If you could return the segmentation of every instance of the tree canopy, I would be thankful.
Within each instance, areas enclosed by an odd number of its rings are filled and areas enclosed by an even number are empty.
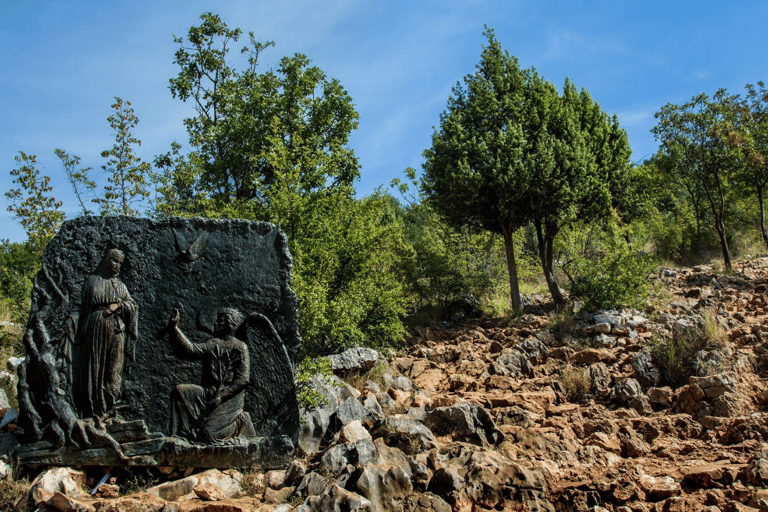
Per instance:
[[[667,156],[664,160],[667,171],[678,175],[692,187],[701,187],[710,206],[719,240],[726,269],[732,270],[731,257],[726,234],[726,196],[737,175],[737,171],[741,164],[742,152],[740,148],[743,139],[739,132],[735,106],[738,99],[721,88],[712,98],[702,92],[683,105],[666,104],[655,115],[658,122],[652,131],[661,144],[661,151]]]
[[[190,27],[186,38],[174,37],[179,46],[174,58],[180,73],[169,81],[172,96],[192,102],[197,115],[184,120],[193,152],[186,158],[176,158],[170,153],[157,160],[161,167],[173,171],[175,175],[163,190],[166,195],[165,214],[175,210],[208,209],[211,214],[227,215],[227,208],[246,209],[264,220],[268,220],[274,190],[285,183],[287,173],[295,191],[303,197],[333,189],[343,189],[350,194],[352,182],[359,176],[359,164],[351,149],[347,147],[350,134],[357,126],[359,116],[349,95],[337,80],[329,78],[303,54],[282,58],[275,70],[258,71],[258,56],[275,42],[258,42],[252,32],[249,36],[250,42],[241,51],[248,64],[242,71],[229,64],[230,46],[239,40],[242,30],[228,28],[218,15],[204,12],[201,25]]]
[[[534,69],[521,70],[517,60],[502,48],[491,29],[485,29],[488,44],[484,48],[475,74],[467,76],[454,87],[446,109],[441,115],[439,128],[433,134],[431,148],[426,151],[422,187],[430,204],[449,222],[455,225],[471,225],[503,235],[506,247],[512,304],[517,310],[521,305],[512,234],[520,227],[532,222],[536,227],[540,263],[555,302],[565,301],[552,273],[553,240],[564,225],[576,219],[586,220],[607,214],[611,206],[611,192],[629,167],[629,147],[625,133],[614,116],[610,120],[584,89],[579,93],[567,79],[562,95]]]

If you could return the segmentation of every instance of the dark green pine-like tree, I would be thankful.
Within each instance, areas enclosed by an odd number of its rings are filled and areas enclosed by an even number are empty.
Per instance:
[[[553,274],[553,241],[563,226],[577,219],[589,220],[608,213],[611,206],[611,192],[629,167],[629,147],[625,132],[619,127],[616,118],[609,119],[583,90],[580,94],[567,80],[562,95],[534,69],[522,70],[516,59],[503,49],[490,28],[485,30],[488,44],[483,50],[476,72],[455,86],[432,139],[432,147],[426,150],[422,188],[429,204],[448,222],[456,226],[473,226],[501,234],[505,242],[512,304],[515,309],[522,307],[512,235],[521,226],[532,222],[537,229],[539,257],[550,290],[556,303],[565,301]]]

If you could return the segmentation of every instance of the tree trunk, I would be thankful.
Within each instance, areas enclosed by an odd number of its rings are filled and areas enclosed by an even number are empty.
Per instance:
[[[719,237],[724,260],[725,269],[730,272],[732,269],[732,265],[728,246],[725,234],[724,224],[722,220],[722,216],[716,216],[716,224]]]
[[[541,221],[537,220],[535,223],[537,235],[539,257],[546,282],[555,304],[565,304],[566,301],[557,283],[552,269],[553,257],[553,240],[558,230],[553,226],[545,226],[546,232],[542,230]]]
[[[759,203],[760,213],[760,228],[763,240],[767,249],[768,247],[768,234],[766,231],[764,206],[763,191],[761,186],[757,186],[757,194]]]
[[[504,241],[509,278],[511,301],[512,306],[515,311],[522,310],[522,302],[520,294],[518,276],[514,251],[513,231],[511,224],[502,222],[501,224]]]
[[[729,272],[732,271],[732,266],[730,254],[725,234],[724,219],[724,198],[722,192],[720,192],[719,203],[719,209],[716,204],[708,187],[705,186],[705,192],[710,203],[715,222],[716,230],[718,234],[723,255],[725,269]]]

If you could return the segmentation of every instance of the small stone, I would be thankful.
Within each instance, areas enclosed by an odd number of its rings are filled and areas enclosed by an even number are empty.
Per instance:
[[[201,500],[206,501],[220,501],[226,498],[223,493],[218,487],[211,483],[200,483],[194,487],[193,491]]]
[[[663,406],[668,406],[671,404],[674,397],[674,393],[670,387],[666,386],[661,388],[657,387],[648,388],[647,395],[651,403],[657,404]]]
[[[274,470],[267,473],[266,478],[266,484],[268,488],[275,489],[279,489],[282,487],[285,480],[285,471],[281,470]]]
[[[119,486],[113,484],[105,483],[99,486],[95,496],[101,498],[110,499],[119,497]]]
[[[264,502],[271,504],[278,504],[285,503],[294,491],[294,487],[287,487],[277,490],[267,487],[264,493]]]
[[[594,332],[607,334],[611,332],[611,324],[606,322],[607,323],[601,323],[597,324],[592,328]]]
[[[341,431],[341,437],[344,442],[349,443],[353,443],[359,440],[366,439],[373,439],[368,431],[362,424],[361,420],[354,420],[344,425]]]

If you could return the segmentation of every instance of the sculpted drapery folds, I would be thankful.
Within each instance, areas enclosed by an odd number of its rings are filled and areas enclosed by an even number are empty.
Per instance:
[[[104,255],[95,273],[87,278],[82,287],[80,302],[75,308],[67,325],[67,329],[74,343],[72,373],[74,403],[81,417],[104,419],[114,415],[121,396],[122,378],[126,358],[133,362],[135,345],[138,335],[138,306],[131,297],[125,285],[118,276],[125,257],[121,250],[110,249]]]

